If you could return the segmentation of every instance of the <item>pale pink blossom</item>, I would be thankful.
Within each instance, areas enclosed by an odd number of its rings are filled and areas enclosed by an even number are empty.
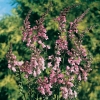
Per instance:
[[[75,99],[77,96],[77,92],[75,90],[74,93],[73,92]]]
[[[41,94],[45,95],[45,89],[41,86],[39,86],[38,89],[39,92],[41,92]]]
[[[48,49],[52,48],[48,45],[46,45],[47,49]]]
[[[69,88],[74,86],[75,85],[71,82],[69,80],[66,84]]]
[[[68,99],[68,89],[65,87],[60,87],[61,93],[62,91],[62,96],[64,99]]]
[[[48,68],[52,67],[52,65],[50,61],[48,64]]]
[[[69,88],[68,91],[69,96],[72,96],[73,94],[73,92],[71,88]]]
[[[17,68],[13,67],[11,68],[13,72],[16,72],[16,69]]]
[[[53,59],[53,55],[47,57],[49,58],[47,59],[52,60]]]
[[[33,76],[36,77],[37,75],[35,69],[33,72]]]
[[[82,80],[81,75],[78,75],[78,80],[81,81]]]
[[[37,75],[39,75],[41,72],[40,68],[38,67],[36,70]]]
[[[11,67],[11,64],[8,64],[8,68],[11,69],[12,65]]]

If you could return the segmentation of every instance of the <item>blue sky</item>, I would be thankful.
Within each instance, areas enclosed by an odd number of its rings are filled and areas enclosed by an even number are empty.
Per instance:
[[[11,0],[0,0],[0,19],[6,14],[11,14],[11,9],[14,7],[12,6],[11,5]]]

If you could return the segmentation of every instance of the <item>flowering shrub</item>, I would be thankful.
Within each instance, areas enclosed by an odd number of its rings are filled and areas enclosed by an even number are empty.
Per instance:
[[[77,26],[78,24],[84,17],[89,10],[88,8],[82,15],[81,15],[72,22],[71,21],[68,28],[66,28],[66,13],[72,8],[76,6],[76,5],[68,7],[62,10],[59,16],[55,19],[54,19],[57,23],[58,21],[59,29],[58,27],[59,35],[57,39],[54,44],[55,46],[52,55],[48,55],[48,51],[53,48],[48,44],[48,45],[44,42],[49,39],[49,38],[46,33],[47,33],[46,29],[43,24],[46,14],[46,13],[38,20],[36,20],[36,25],[32,27],[31,26],[29,21],[29,17],[31,13],[30,11],[24,21],[24,29],[22,30],[23,36],[22,40],[24,41],[22,42],[26,42],[27,48],[31,49],[31,56],[29,61],[18,61],[12,51],[12,47],[10,45],[10,49],[7,55],[8,63],[8,68],[19,75],[18,77],[20,78],[19,83],[21,87],[24,87],[28,90],[28,99],[31,100],[35,99],[37,100],[42,98],[42,100],[60,100],[67,99],[65,100],[76,98],[77,96],[77,87],[80,81],[87,81],[87,77],[90,70],[91,70],[90,65],[91,62],[86,50],[82,44],[82,40],[84,33],[79,33]],[[22,79],[22,75],[24,75],[24,79],[26,79],[27,80],[26,85]],[[24,96],[26,100],[25,94],[23,89],[22,88],[22,92]],[[44,56],[43,52],[45,52]]]

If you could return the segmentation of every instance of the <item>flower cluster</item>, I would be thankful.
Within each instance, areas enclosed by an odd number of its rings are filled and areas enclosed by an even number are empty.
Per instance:
[[[56,19],[58,22],[60,27],[59,28],[60,31],[62,32],[66,32],[66,28],[65,30],[66,26],[66,16],[60,15],[62,16],[60,16]]]
[[[60,93],[64,99],[73,98],[77,98],[76,83],[77,80],[77,83],[83,80],[84,81],[88,80],[87,79],[88,73],[91,69],[90,66],[90,60],[88,56],[87,57],[87,52],[80,42],[82,42],[81,38],[81,34],[78,33],[78,29],[77,28],[78,22],[80,22],[88,11],[87,9],[81,16],[77,18],[72,22],[71,21],[68,29],[66,29],[66,14],[70,9],[71,8],[77,6],[75,5],[64,9],[60,14],[56,20],[59,24],[59,32],[61,33],[58,38],[54,44],[55,44],[54,51],[55,49],[54,54],[50,55],[45,51],[44,52],[48,54],[43,56],[42,51],[45,47],[47,51],[49,49],[51,49],[50,46],[45,44],[44,41],[48,40],[49,39],[47,35],[46,34],[46,29],[43,24],[44,18],[44,16],[43,16],[38,20],[36,21],[36,25],[32,27],[31,26],[29,21],[28,21],[30,13],[28,14],[24,22],[23,36],[22,40],[24,41],[22,42],[26,41],[26,45],[29,47],[32,52],[31,56],[29,61],[17,61],[16,56],[12,53],[11,48],[7,55],[8,61],[8,68],[9,68],[15,72],[16,72],[17,68],[23,73],[25,74],[25,78],[32,77],[33,77],[37,80],[35,82],[37,85],[37,89],[42,95],[47,96],[52,96],[57,93],[52,89],[57,88],[58,88],[59,95]],[[66,33],[66,37],[65,35],[63,39],[62,37],[62,33],[64,32]]]
[[[42,56],[38,56],[33,54],[33,55],[30,60],[30,61],[31,62],[27,61],[23,64],[24,65],[20,67],[20,71],[25,72],[25,76],[28,78],[29,75],[33,75],[35,77],[41,74],[41,71],[44,71],[45,67],[45,62],[43,57]]]
[[[75,91],[73,91],[69,88],[65,87],[61,87],[60,90],[62,91],[62,95],[64,99],[72,98],[76,97],[75,98],[77,97],[77,92]]]
[[[8,60],[8,68],[10,69],[14,72],[16,72],[17,68],[17,66],[22,66],[24,62],[23,61],[19,61],[15,58],[17,57],[12,53],[12,45],[10,43],[10,49],[6,56]]]
[[[57,53],[58,55],[62,55],[60,53],[65,51],[69,48],[68,47],[67,43],[68,45],[67,41],[61,38],[60,37],[57,41],[56,39],[56,43]]]
[[[54,84],[64,84],[64,74],[62,73],[61,72],[59,68],[56,69],[58,70],[52,70],[54,69],[51,70],[49,79],[51,84],[53,85]]]
[[[43,81],[40,77],[38,80],[38,85],[39,83],[38,90],[44,95],[49,95],[49,97],[52,93],[52,91],[50,90],[52,87],[52,86],[47,77],[46,78],[45,76]]]
[[[82,14],[80,15],[82,16],[80,16],[73,21],[75,22],[70,22],[70,27],[68,32],[70,33],[74,32],[78,33],[78,31],[77,27],[78,23],[82,20],[87,13],[88,13],[89,9],[88,9]]]
[[[44,44],[42,40],[47,40],[48,38],[48,36],[46,34],[46,30],[43,24],[44,18],[45,17],[43,17],[38,20],[36,20],[36,25],[31,28],[30,26],[31,26],[29,21],[28,21],[30,13],[29,11],[29,13],[24,21],[23,37],[24,38],[22,38],[24,43],[25,40],[27,43],[26,45],[32,49],[34,49],[35,46],[36,48],[36,43],[40,44],[43,48],[45,48],[49,49],[50,47],[49,46]]]

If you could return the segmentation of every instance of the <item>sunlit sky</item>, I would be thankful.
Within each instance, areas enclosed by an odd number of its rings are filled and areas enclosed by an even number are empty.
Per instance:
[[[13,7],[11,4],[11,0],[0,0],[0,19],[6,14],[11,14],[11,10]]]

